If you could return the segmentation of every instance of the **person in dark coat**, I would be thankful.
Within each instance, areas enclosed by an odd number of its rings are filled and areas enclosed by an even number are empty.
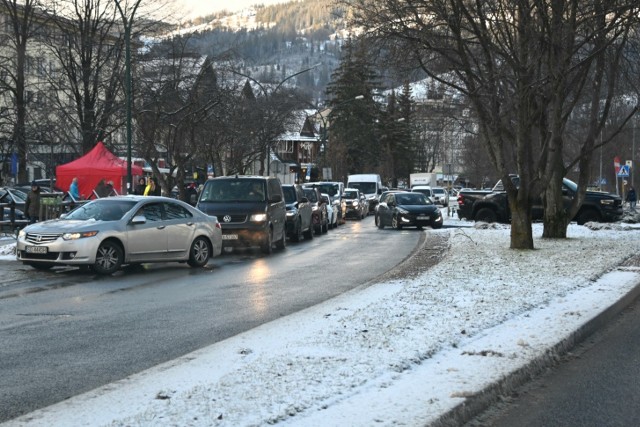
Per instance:
[[[105,179],[101,179],[95,188],[94,191],[99,198],[108,197],[109,195],[110,190],[107,185],[105,181]]]
[[[145,190],[147,183],[146,185],[146,181],[144,177],[140,177],[138,181],[138,183],[135,187],[134,192],[134,194],[139,195],[144,195]]]
[[[161,186],[159,185],[158,180],[154,177],[150,178],[153,180],[154,184],[154,191],[153,195],[157,196],[161,196]]]
[[[29,219],[29,223],[31,224],[39,221],[40,213],[40,197],[41,191],[40,187],[34,180],[31,184],[31,191],[27,194],[27,198],[25,204],[24,212],[25,216]]]
[[[630,204],[630,208],[635,211],[636,204],[637,200],[637,195],[635,190],[633,186],[630,186],[630,187],[627,193],[626,200]]]

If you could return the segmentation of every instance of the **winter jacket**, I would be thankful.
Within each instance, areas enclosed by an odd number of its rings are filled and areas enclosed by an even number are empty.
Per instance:
[[[24,214],[31,218],[39,218],[40,212],[40,190],[39,186],[36,190],[32,190],[27,194],[27,198],[25,204],[25,209]]]

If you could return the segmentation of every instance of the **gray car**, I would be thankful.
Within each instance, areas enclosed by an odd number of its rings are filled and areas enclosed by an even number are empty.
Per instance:
[[[211,257],[220,255],[222,248],[222,234],[221,227],[216,218],[205,214],[184,202],[166,197],[118,196],[95,200],[78,207],[61,218],[32,224],[20,231],[17,243],[17,259],[37,269],[45,270],[57,265],[88,266],[99,274],[112,274],[124,264],[134,264],[175,261],[188,263],[191,267],[203,267]]]

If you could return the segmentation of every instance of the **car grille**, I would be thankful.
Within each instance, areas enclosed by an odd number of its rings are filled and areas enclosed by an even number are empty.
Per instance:
[[[217,215],[218,222],[222,224],[241,223],[247,222],[247,218],[246,214],[223,214],[221,215]]]
[[[30,243],[37,244],[49,243],[53,242],[59,238],[62,234],[55,234],[35,233],[28,233],[26,236],[26,241]]]

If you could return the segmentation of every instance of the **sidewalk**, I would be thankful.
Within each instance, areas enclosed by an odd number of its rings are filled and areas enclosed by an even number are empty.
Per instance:
[[[509,227],[500,226],[427,230],[425,245],[399,269],[381,279],[325,303],[259,327],[163,365],[13,420],[2,426],[66,426],[129,425],[232,426],[277,425],[286,426],[459,425],[495,399],[553,362],[556,356],[603,324],[640,293],[640,264],[635,256],[640,250],[637,225],[620,224],[590,227],[570,226],[567,240],[541,240],[542,224],[534,224],[535,251],[509,251]]]

